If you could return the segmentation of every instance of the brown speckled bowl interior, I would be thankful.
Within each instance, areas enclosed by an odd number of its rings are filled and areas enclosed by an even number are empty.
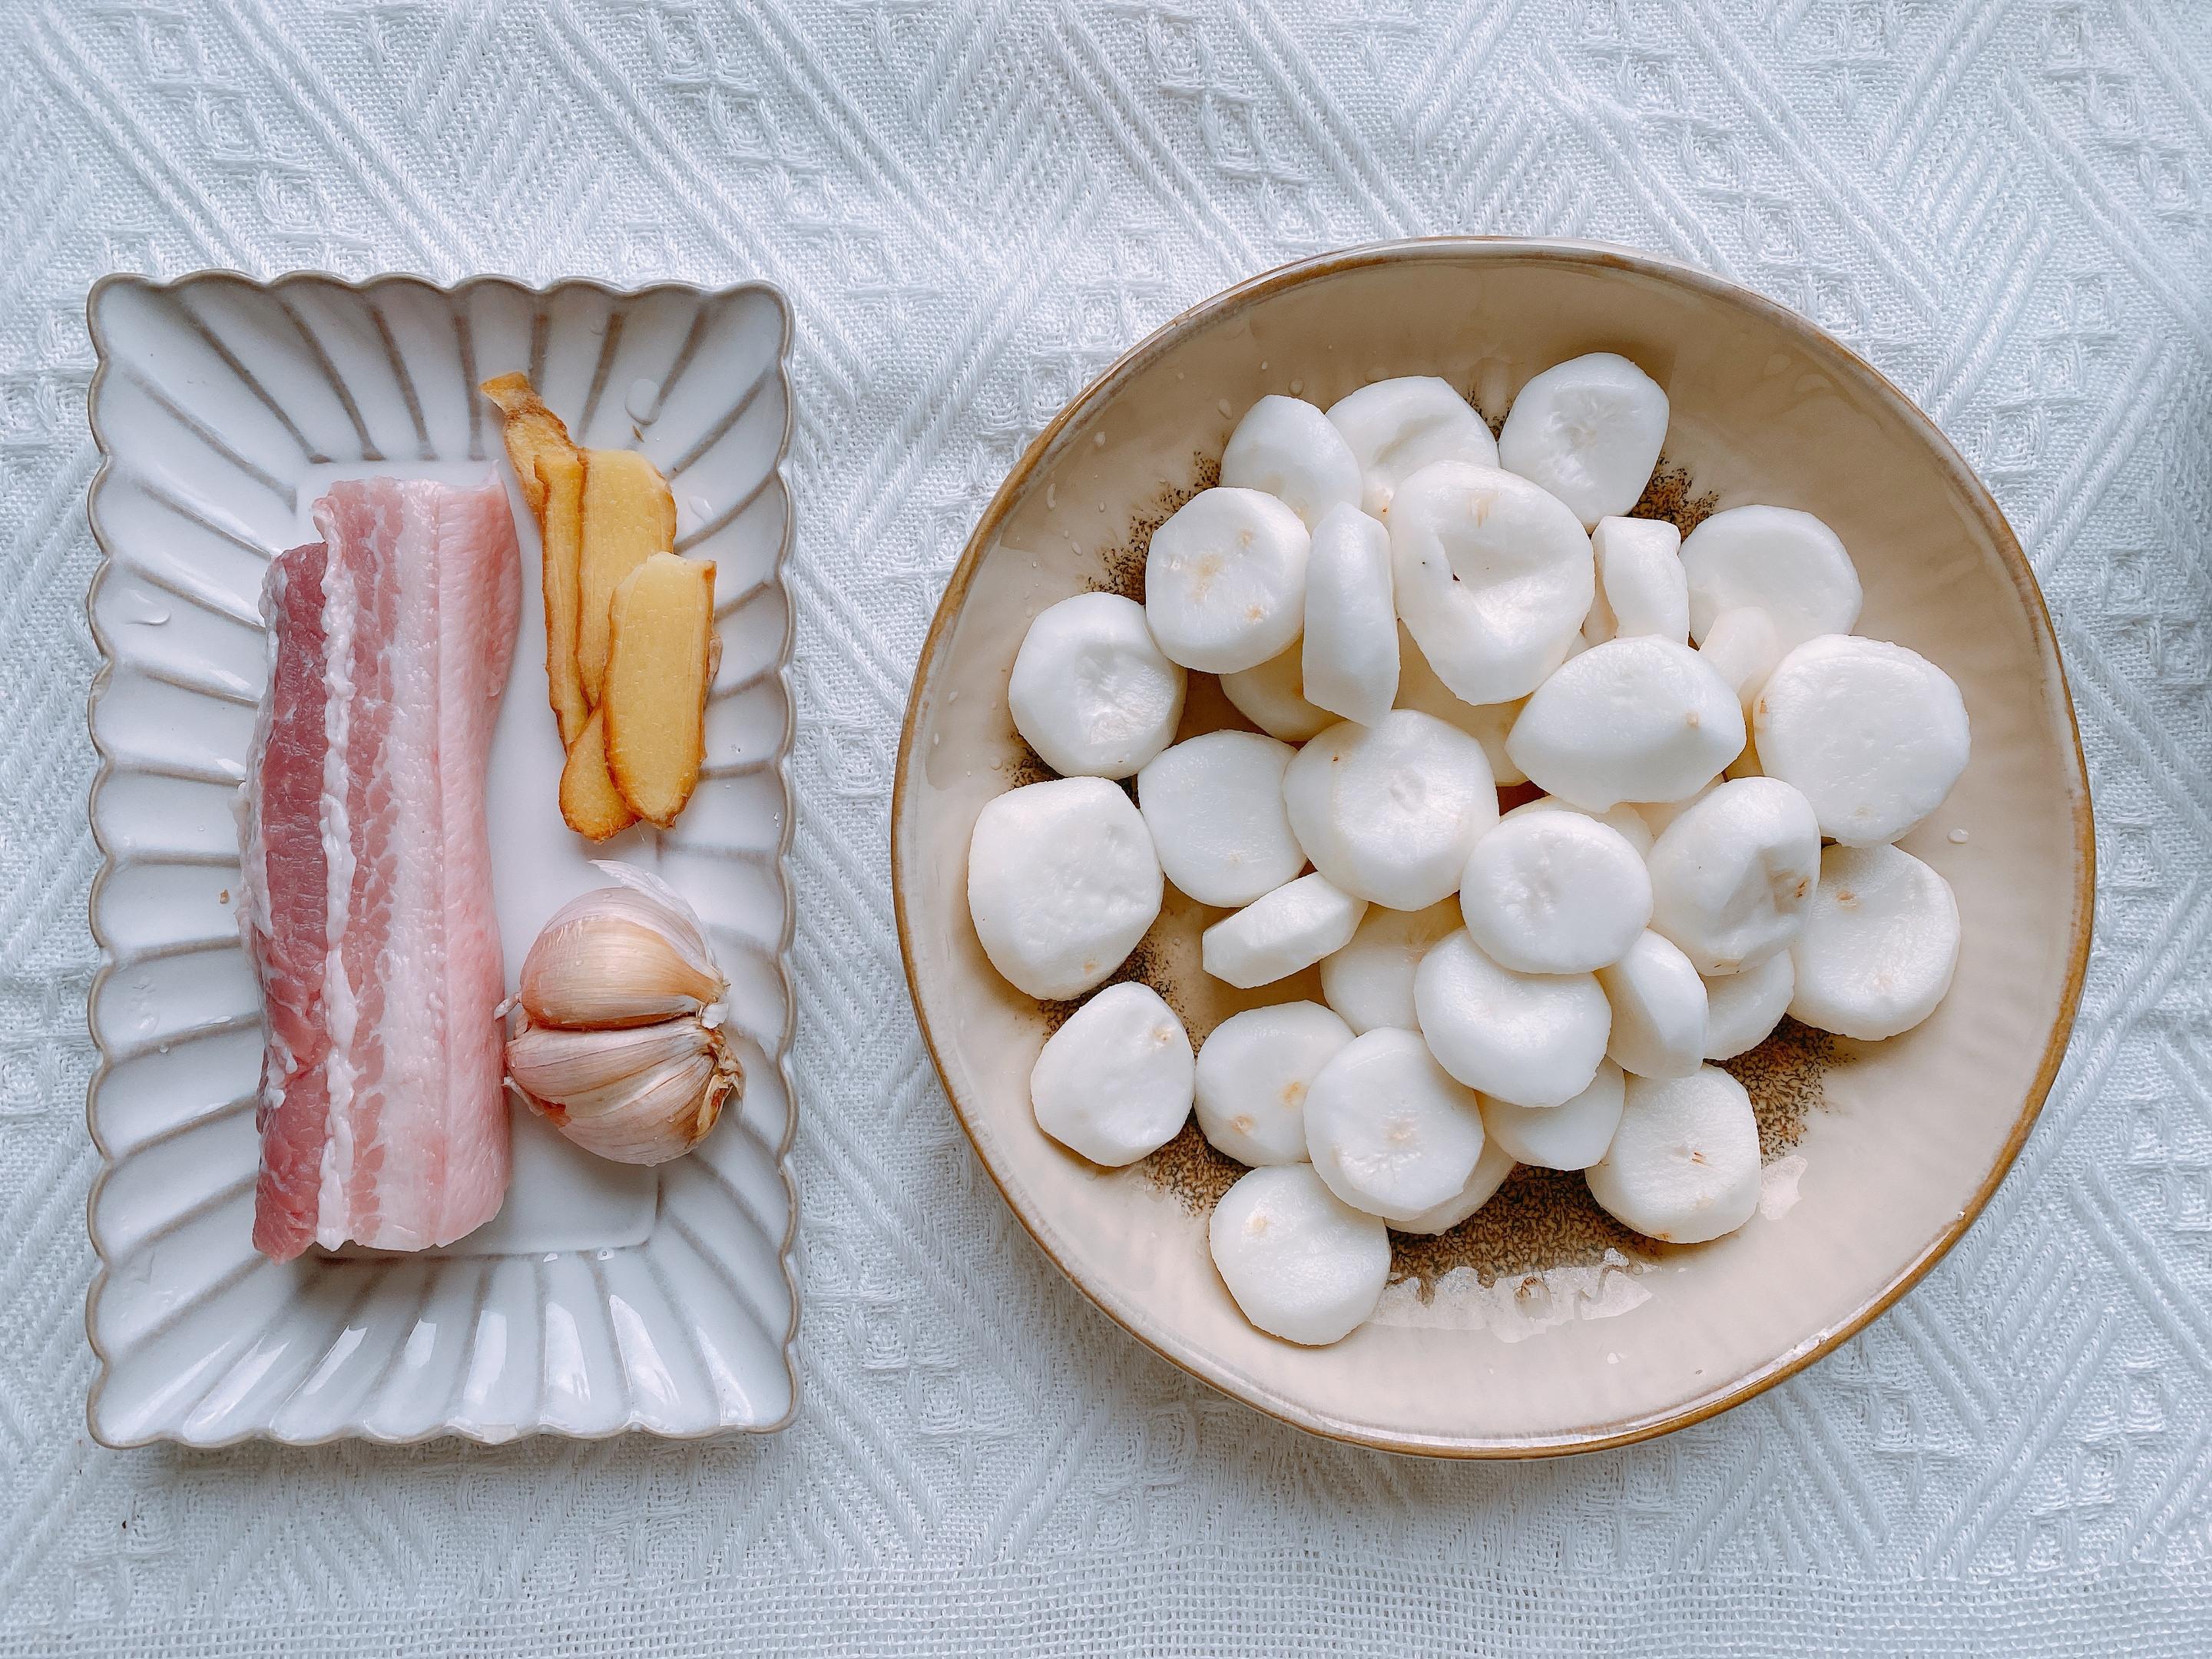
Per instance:
[[[2087,781],[2062,670],[2036,583],[1996,505],[1933,425],[1877,373],[1802,319],[1719,280],[1645,257],[1583,245],[1455,239],[1360,249],[1273,271],[1202,304],[1149,337],[1075,399],[1022,459],[984,515],[944,598],[915,677],[894,792],[893,865],[900,934],[919,1018],[961,1122],[1024,1225],[1084,1292],[1146,1344],[1228,1393],[1304,1428],[1382,1448],[1443,1455],[1514,1456],[1583,1450],[1667,1431],[1741,1401],[1820,1356],[1891,1303],[1960,1237],[2013,1159],[2051,1084],[2078,999],[2089,934],[2094,861]],[[1006,683],[1028,622],[1049,603],[1094,586],[1137,593],[1149,527],[1205,482],[1237,416],[1267,392],[1328,403],[1379,376],[1436,373],[1465,390],[1494,422],[1528,377],[1559,359],[1603,349],[1627,354],[1667,387],[1674,414],[1660,475],[1643,508],[1690,523],[1714,508],[1760,501],[1811,510],[1838,529],[1867,590],[1859,631],[1917,649],[1960,682],[1973,725],[1973,760],[1944,808],[1904,843],[1952,881],[1965,934],[1954,989],[1929,1022],[1889,1043],[1858,1044],[1789,1026],[1735,1066],[1758,1100],[1768,1171],[1763,1212],[1738,1234],[1709,1245],[1668,1249],[1619,1229],[1593,1206],[1578,1176],[1522,1170],[1474,1220],[1439,1240],[1397,1239],[1397,1276],[1376,1320],[1332,1348],[1304,1350],[1258,1333],[1241,1318],[1209,1261],[1205,1214],[1236,1170],[1191,1132],[1143,1164],[1112,1172],[1085,1164],[1044,1138],[1030,1113],[1026,1079],[1043,1037],[1066,1011],[1016,994],[985,961],[963,904],[966,842],[985,800],[1042,772],[1011,727]],[[1194,1042],[1236,1008],[1320,994],[1316,974],[1238,994],[1200,974],[1196,937],[1218,915],[1170,892],[1164,915],[1123,973],[1156,985],[1183,1014]],[[1182,735],[1243,722],[1208,677],[1196,675]]]

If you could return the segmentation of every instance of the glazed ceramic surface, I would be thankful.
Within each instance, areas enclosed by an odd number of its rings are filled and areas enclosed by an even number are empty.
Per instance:
[[[1383,1448],[1451,1455],[1522,1455],[1584,1449],[1666,1431],[1744,1399],[1824,1353],[1901,1294],[1963,1231],[2015,1154],[2051,1081],[2078,998],[2090,927],[2093,857],[2086,776],[2050,624],[2029,569],[1995,504],[1936,428],[1875,371],[1800,318],[1719,280],[1645,258],[1581,245],[1449,240],[1360,250],[1286,268],[1207,301],[1146,340],[1069,405],[1018,465],[982,519],[944,599],[915,680],[894,798],[894,878],[908,972],[922,1024],[958,1117],[1021,1222],[1081,1289],[1147,1345],[1225,1391],[1307,1429]],[[1012,660],[1032,617],[1089,586],[1127,586],[1150,525],[1218,459],[1236,419],[1261,394],[1290,392],[1322,405],[1381,376],[1441,374],[1496,420],[1532,374],[1596,349],[1626,353],[1668,389],[1673,416],[1663,461],[1716,507],[1762,501],[1811,510],[1840,532],[1865,582],[1861,633],[1914,647],[1958,680],[1972,720],[1973,761],[1943,808],[1903,843],[1954,884],[1965,943],[1952,994],[1926,1024],[1885,1044],[1836,1043],[1801,1140],[1768,1170],[1767,1203],[1742,1231],[1713,1244],[1540,1267],[1486,1285],[1465,1272],[1419,1295],[1394,1285],[1376,1320],[1332,1348],[1301,1349],[1259,1333],[1240,1316],[1209,1261],[1202,1206],[1181,1200],[1155,1167],[1104,1171],[1066,1154],[1036,1127],[1026,1085],[1050,1014],[1002,981],[985,961],[963,904],[966,841],[981,805],[1029,775],[1005,699]],[[1314,974],[1240,994],[1200,974],[1196,934],[1216,915],[1173,895],[1148,944],[1147,975],[1182,1006],[1195,1041],[1234,1007],[1319,994]],[[1181,735],[1240,720],[1201,678]]]
[[[95,289],[89,316],[100,360],[90,410],[106,462],[92,489],[91,518],[106,559],[91,593],[91,623],[105,659],[90,716],[102,764],[91,817],[104,857],[91,919],[105,957],[89,1012],[101,1060],[88,1110],[105,1163],[88,1217],[100,1267],[87,1318],[100,1364],[89,1419],[103,1442],[470,1438],[776,1428],[792,1415],[797,1291],[787,1266],[797,1206],[785,1158],[792,1138],[789,842],[790,609],[781,580],[792,519],[781,466],[789,428],[788,308],[773,289],[611,290],[579,282],[538,291],[489,278],[448,290],[402,277],[356,284],[308,274],[264,284],[214,272],[163,284],[120,278]],[[496,904],[510,985],[543,920],[571,896],[604,883],[594,856],[656,868],[699,910],[726,975],[749,1079],[744,1094],[694,1155],[651,1170],[603,1163],[570,1146],[517,1103],[514,1179],[501,1214],[450,1249],[402,1256],[349,1249],[275,1264],[251,1248],[262,1009],[237,928],[239,787],[267,664],[258,590],[272,553],[313,537],[309,511],[330,480],[377,473],[469,482],[506,477],[524,553],[524,619],[489,762],[489,818]],[[562,755],[547,702],[536,529],[505,465],[496,416],[477,382],[524,368],[583,445],[641,447],[672,479],[682,553],[715,562],[721,660],[708,711],[706,775],[674,830],[637,829],[593,849],[562,825],[555,792]]]

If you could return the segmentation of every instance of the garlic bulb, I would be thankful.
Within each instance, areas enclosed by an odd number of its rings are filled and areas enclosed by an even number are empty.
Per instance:
[[[728,986],[715,967],[697,919],[682,898],[658,878],[619,864],[600,863],[619,884],[581,896],[555,913],[523,962],[518,1002],[524,1018],[505,1049],[508,1081],[571,1141],[612,1160],[651,1165],[685,1153],[714,1127],[726,1097],[743,1089],[744,1070],[719,1018]]]

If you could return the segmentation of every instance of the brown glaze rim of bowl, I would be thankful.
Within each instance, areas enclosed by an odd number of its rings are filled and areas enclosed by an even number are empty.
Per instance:
[[[1601,1450],[1654,1437],[1705,1420],[1762,1393],[1829,1353],[1898,1301],[1952,1248],[1990,1200],[2030,1133],[2059,1069],[2081,995],[2092,937],[2095,868],[2094,820],[2078,723],[2045,598],[2008,522],[1984,485],[1933,422],[1880,370],[1802,316],[1734,283],[1672,261],[1601,243],[1456,235],[1370,244],[1287,264],[1232,286],[1176,315],[1108,366],[1042,430],[1001,483],[964,547],[923,643],[902,725],[895,775],[890,841],[895,916],[908,991],[922,1036],[963,1132],[1016,1218],[1055,1266],[1109,1318],[1162,1358],[1231,1396],[1304,1431],[1380,1450],[1451,1458],[1516,1459]],[[2067,971],[2040,1061],[2012,1129],[1972,1198],[1881,1287],[1850,1315],[1719,1389],[1660,1414],[1636,1417],[1571,1435],[1504,1440],[1431,1436],[1392,1437],[1313,1411],[1275,1391],[1252,1389],[1165,1333],[1151,1331],[1105,1304],[1052,1249],[1012,1197],[975,1133],[969,1109],[945,1069],[921,992],[902,858],[918,722],[933,672],[989,544],[1073,424],[1112,397],[1133,373],[1184,337],[1255,301],[1316,279],[1363,267],[1408,261],[1534,258],[1565,265],[1632,271],[1754,313],[1794,335],[1812,356],[1827,359],[1869,386],[1917,432],[1933,459],[1954,477],[1996,546],[2022,600],[2042,657],[2044,688],[2063,705],[2073,744],[2074,908]]]

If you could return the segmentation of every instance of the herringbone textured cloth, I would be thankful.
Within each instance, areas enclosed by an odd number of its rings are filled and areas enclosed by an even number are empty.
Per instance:
[[[263,4],[0,3],[0,1652],[160,1654],[669,1651],[1404,1653],[1434,1649],[1705,1654],[2212,1651],[2212,7],[2160,0],[1317,0],[1311,7],[1074,0]],[[2043,579],[2074,679],[2100,809],[2100,918],[2081,1027],[2042,1123],[1990,1212],[1923,1287],[1842,1352],[1752,1404],[1659,1443],[1539,1467],[1437,1468],[1321,1443],[1211,1395],[1123,1338],[1025,1243],[956,1130],[906,1008],[887,889],[887,785],[910,665],[962,538],[1021,444],[1110,356],[1188,302],[1288,256],[1378,237],[1452,229],[1583,234],[1654,248],[1756,286],[1838,331],[1919,398],[1996,489]],[[214,266],[778,281],[797,307],[798,845],[803,1413],[785,1435],[732,1443],[103,1453],[83,1434],[87,1037],[89,754],[85,288],[103,271]]]

